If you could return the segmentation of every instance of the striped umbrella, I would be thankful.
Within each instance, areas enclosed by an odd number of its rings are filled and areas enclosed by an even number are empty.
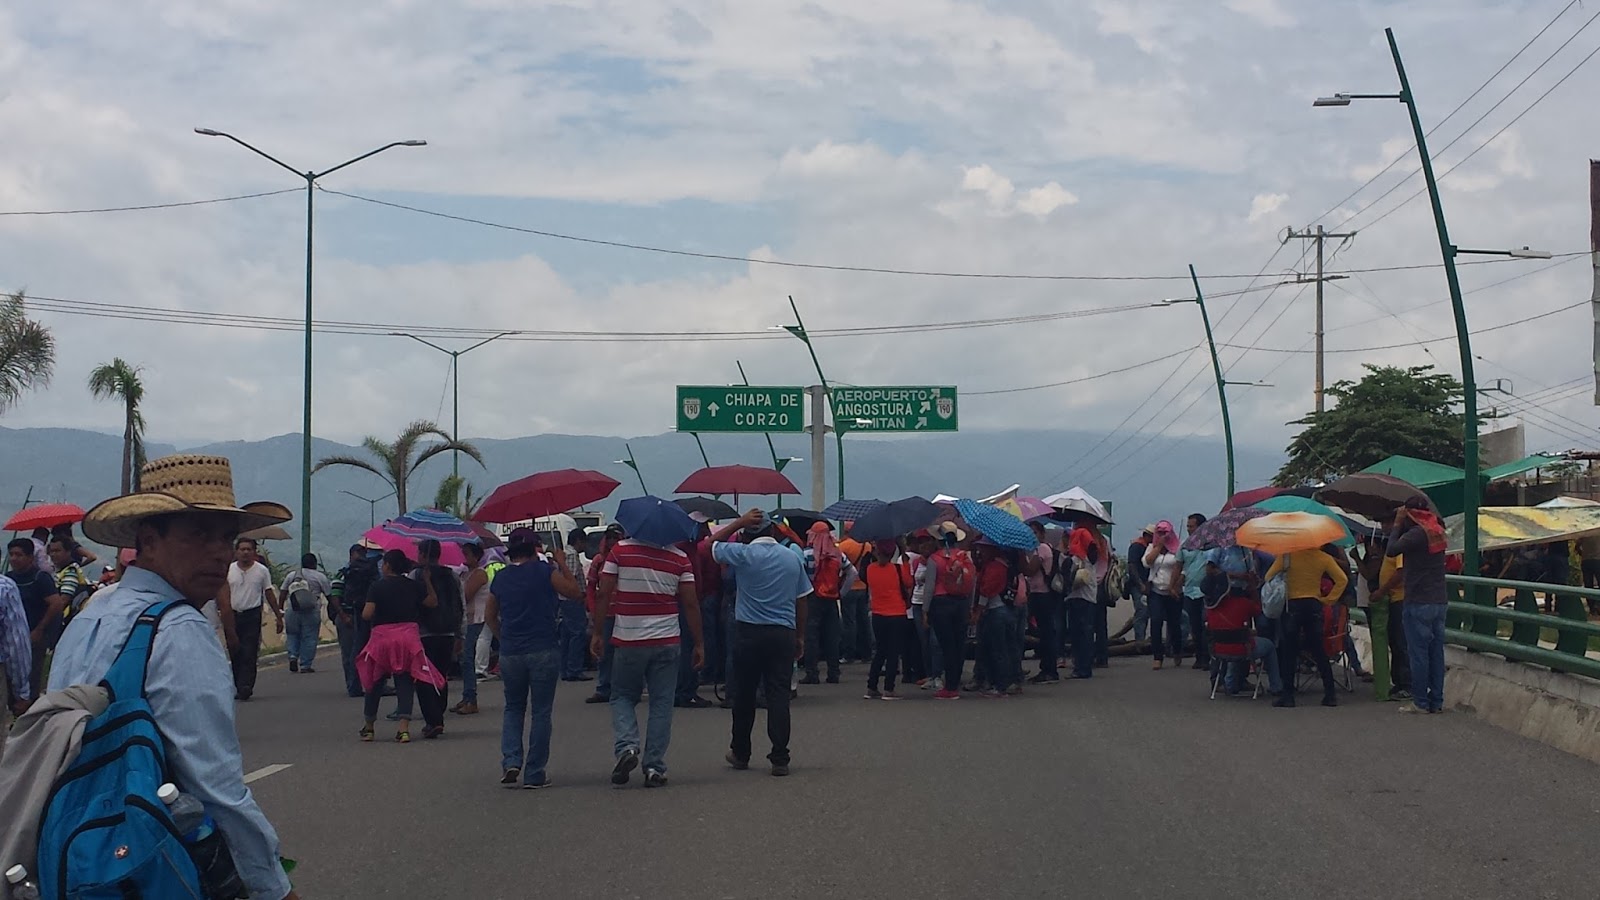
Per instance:
[[[381,527],[386,532],[412,540],[436,539],[442,543],[477,542],[480,538],[472,526],[451,514],[435,509],[418,509],[384,523]]]

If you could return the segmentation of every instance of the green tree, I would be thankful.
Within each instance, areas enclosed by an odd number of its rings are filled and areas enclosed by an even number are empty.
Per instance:
[[[1464,417],[1458,408],[1464,393],[1460,382],[1450,375],[1433,371],[1433,366],[1399,367],[1364,365],[1367,373],[1358,383],[1343,379],[1324,391],[1335,404],[1320,413],[1313,412],[1288,424],[1304,426],[1285,449],[1289,458],[1274,478],[1275,485],[1286,486],[1331,480],[1363,469],[1395,453],[1459,467],[1464,463],[1463,435]]]
[[[121,471],[121,490],[124,495],[139,489],[140,474],[145,460],[144,442],[145,422],[139,407],[144,395],[144,387],[140,375],[141,369],[118,357],[97,367],[89,375],[88,386],[95,399],[114,399],[122,402],[125,414]]]
[[[420,420],[412,423],[391,443],[371,436],[363,438],[362,446],[373,459],[343,455],[324,458],[316,464],[313,473],[334,466],[345,466],[371,472],[390,484],[394,490],[400,515],[408,512],[408,482],[423,463],[439,454],[458,450],[484,466],[480,451],[472,444],[454,440],[436,424],[430,421]],[[438,438],[438,442],[423,444],[427,438]]]
[[[434,499],[433,508],[448,512],[464,520],[468,519],[483,498],[475,497],[474,486],[464,478],[458,475],[448,475],[441,481]]]
[[[49,328],[26,317],[24,292],[19,290],[8,295],[0,295],[0,413],[15,404],[26,391],[47,386],[53,373],[55,342]]]

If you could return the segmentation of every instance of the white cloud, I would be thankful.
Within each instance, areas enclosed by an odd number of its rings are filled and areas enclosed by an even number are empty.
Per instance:
[[[1278,210],[1288,198],[1288,194],[1276,193],[1264,193],[1255,195],[1252,199],[1250,209],[1246,221],[1253,224],[1272,214]]]
[[[1262,25],[1272,28],[1286,28],[1295,25],[1297,21],[1282,5],[1280,0],[1227,0],[1224,6],[1235,12],[1253,19]]]

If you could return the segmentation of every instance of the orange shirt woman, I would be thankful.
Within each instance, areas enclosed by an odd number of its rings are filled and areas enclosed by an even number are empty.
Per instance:
[[[870,610],[873,615],[906,617],[908,609],[908,598],[913,584],[908,565],[899,562],[889,563],[874,561],[866,567],[864,575],[868,590]]]

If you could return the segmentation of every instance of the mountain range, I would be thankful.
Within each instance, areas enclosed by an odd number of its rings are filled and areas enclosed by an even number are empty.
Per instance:
[[[912,495],[986,496],[1019,482],[1025,495],[1042,495],[1073,486],[1076,469],[1090,476],[1083,486],[1098,498],[1113,502],[1119,543],[1132,538],[1137,527],[1156,519],[1216,510],[1226,497],[1220,440],[1214,437],[1158,438],[1134,460],[1126,455],[1084,467],[1074,463],[1103,456],[1114,445],[1097,432],[1007,429],[893,439],[854,437],[845,439],[846,496],[891,499]],[[651,492],[665,496],[703,462],[690,436],[671,433],[634,438],[558,435],[473,440],[484,456],[486,467],[463,457],[460,469],[480,497],[499,484],[537,471],[573,467],[600,470],[623,482],[611,498],[594,506],[609,515],[620,499],[641,494],[639,479],[621,460],[631,451]],[[8,515],[29,500],[66,501],[88,507],[118,492],[121,436],[66,428],[0,429],[0,514]],[[391,490],[374,475],[345,467],[317,473],[314,480],[313,549],[332,560],[368,526],[400,512],[392,497],[370,504],[358,497],[377,498]],[[238,501],[277,500],[299,509],[301,440],[297,433],[255,441],[231,441],[185,446],[182,451],[230,457]],[[701,437],[712,464],[770,465],[768,448],[761,436],[710,435]],[[409,485],[412,505],[427,505],[452,465],[448,453],[424,463]],[[1277,470],[1282,455],[1241,447],[1237,470],[1260,478]],[[803,495],[783,499],[786,506],[808,506],[810,463],[797,461],[784,470]],[[778,456],[809,456],[808,437],[773,436]],[[319,439],[313,441],[314,459],[338,454],[365,455],[360,448]],[[837,497],[835,444],[830,439],[828,453],[828,499]],[[149,443],[146,452],[151,459],[177,451],[172,444]],[[741,498],[741,505],[772,505],[772,497]],[[285,527],[298,538],[297,524]]]

